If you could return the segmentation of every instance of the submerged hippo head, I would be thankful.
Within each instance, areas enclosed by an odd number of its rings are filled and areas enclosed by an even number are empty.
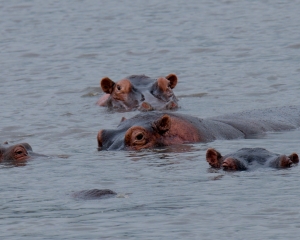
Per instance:
[[[126,110],[130,110],[139,109],[143,111],[147,111],[157,109],[173,109],[178,107],[177,103],[177,99],[172,90],[177,84],[177,76],[174,74],[170,74],[165,77],[161,77],[156,80],[148,77],[144,75],[133,75],[119,81],[115,82],[109,78],[105,77],[101,80],[100,85],[102,89],[107,95],[105,95],[99,99],[98,104],[102,106],[107,106],[116,109]]]
[[[209,164],[212,168],[221,168],[227,171],[240,171],[245,170],[259,166],[263,166],[277,168],[287,168],[299,162],[299,158],[297,154],[293,152],[290,156],[276,154],[269,151],[263,148],[243,148],[235,152],[222,156],[219,152],[212,148],[209,148],[206,153],[206,159]]]
[[[149,112],[140,114],[130,119],[121,119],[123,120],[115,130],[100,130],[97,135],[98,147],[99,150],[138,150],[146,148],[150,148],[164,146],[173,145],[191,142],[197,142],[200,140],[200,136],[196,127],[191,123],[194,119],[190,118],[186,119],[181,115],[168,113],[168,114],[156,112]],[[199,121],[198,119],[194,121]]]
[[[170,100],[174,100],[177,98],[174,96],[173,89],[176,87],[177,83],[177,76],[174,74],[169,74],[169,75],[165,77],[161,77],[157,79],[157,80],[152,86],[150,90],[150,93],[157,98],[165,102],[169,102]]]
[[[0,160],[3,161],[24,161],[30,158],[30,154],[32,151],[32,150],[31,146],[27,143],[21,143],[8,147],[9,148],[1,147],[0,150]]]
[[[117,193],[109,189],[93,189],[89,190],[84,190],[76,192],[72,194],[73,198],[78,199],[86,200],[101,199],[111,197],[117,195]]]

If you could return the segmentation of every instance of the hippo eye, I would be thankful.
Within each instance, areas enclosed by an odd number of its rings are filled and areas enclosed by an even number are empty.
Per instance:
[[[140,140],[139,141],[143,139],[143,137],[144,137],[142,133],[141,133],[136,136],[136,140]]]
[[[17,154],[22,154],[24,152],[20,150],[15,153]]]
[[[119,85],[117,85],[117,90],[121,90],[121,86]]]

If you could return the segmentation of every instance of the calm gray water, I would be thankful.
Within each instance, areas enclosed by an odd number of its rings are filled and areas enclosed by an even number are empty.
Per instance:
[[[130,74],[145,74],[152,77],[165,76],[171,72],[178,74],[179,82],[175,91],[180,100],[179,112],[201,117],[208,117],[242,110],[299,104],[300,78],[300,1],[185,1],[181,0],[151,1],[77,1],[73,0],[59,1],[2,1],[0,3],[0,120],[0,143],[29,142],[36,153],[49,154],[50,158],[35,158],[22,167],[0,165],[1,182],[0,193],[0,239],[289,239],[298,237],[300,233],[299,178],[300,166],[286,170],[263,169],[251,172],[227,173],[220,171],[210,171],[205,159],[205,152],[208,147],[214,147],[225,154],[243,147],[264,147],[271,151],[283,154],[300,151],[300,130],[278,133],[269,133],[258,139],[219,141],[203,144],[194,144],[136,152],[97,152],[96,133],[103,128],[114,128],[123,116],[130,117],[138,113],[112,113],[94,104],[101,94],[99,80],[105,76],[118,80]],[[72,199],[71,194],[77,190],[109,188],[117,192],[119,196],[107,199],[86,201]]]

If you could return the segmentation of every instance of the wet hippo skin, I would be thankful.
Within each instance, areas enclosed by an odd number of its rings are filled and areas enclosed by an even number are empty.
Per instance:
[[[76,192],[72,194],[73,198],[77,199],[88,200],[99,199],[111,197],[117,195],[117,193],[109,189],[93,189],[89,190],[84,190]]]
[[[98,147],[99,150],[135,150],[186,143],[207,142],[213,141],[217,139],[227,139],[250,138],[269,131],[281,131],[294,129],[300,126],[300,106],[290,106],[247,111],[203,119],[187,115],[175,113],[151,112],[141,113],[130,119],[123,119],[116,129],[110,129],[100,130],[97,135]]]
[[[293,153],[288,156],[275,153],[273,153],[263,148],[243,148],[235,152],[224,155],[224,156],[216,150],[212,148],[209,148],[206,153],[206,159],[209,164],[212,168],[220,168],[224,170],[237,171],[247,170],[252,169],[259,167],[287,168],[299,162],[299,158],[297,154]]]
[[[151,78],[144,75],[135,75],[129,76],[117,82],[115,82],[107,77],[105,77],[100,81],[100,85],[102,89],[106,94],[98,100],[97,104],[101,106],[107,106],[108,108],[128,111],[138,109],[142,111],[158,110],[169,109],[176,109],[178,106],[176,97],[173,92],[178,80],[176,74],[170,74],[165,77],[160,77],[156,79]]]
[[[32,147],[27,143],[19,143],[21,144],[17,144],[7,147],[3,146],[0,146],[0,162],[5,161],[23,161],[29,159],[32,153]]]
[[[27,143],[20,143],[14,145],[8,146],[4,145],[0,145],[0,163],[16,166],[25,166],[27,162],[27,160],[29,160],[35,157],[48,157],[48,156],[40,154],[33,152],[32,147]]]

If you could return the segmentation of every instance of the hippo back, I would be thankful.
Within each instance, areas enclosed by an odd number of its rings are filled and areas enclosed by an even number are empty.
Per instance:
[[[228,154],[224,156],[224,159],[228,158],[226,157],[231,157],[241,161],[243,161],[247,164],[252,164],[250,163],[256,162],[262,165],[264,165],[266,162],[278,157],[279,155],[280,154],[273,153],[263,148],[243,148],[233,153]]]
[[[82,199],[87,200],[98,199],[107,198],[115,195],[117,194],[113,191],[109,189],[93,189],[91,190],[84,190],[73,193],[72,196],[76,199]]]
[[[264,109],[245,111],[237,113],[229,114],[218,117],[213,117],[211,119],[228,124],[239,130],[245,134],[245,137],[250,137],[255,134],[260,133],[271,131],[281,131],[294,129],[300,126],[300,106],[287,106],[285,107],[280,107]]]

